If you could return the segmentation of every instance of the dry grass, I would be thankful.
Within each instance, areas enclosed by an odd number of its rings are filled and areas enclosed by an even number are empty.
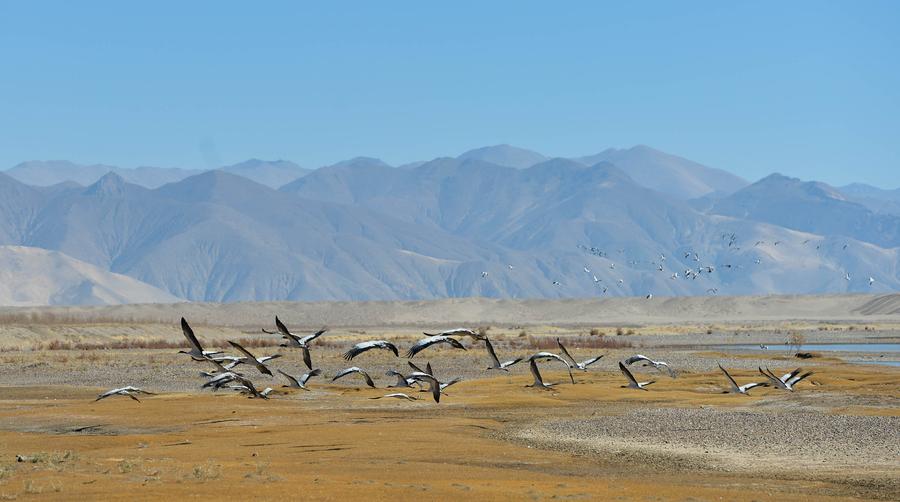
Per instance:
[[[156,338],[157,339],[132,339],[95,342],[73,342],[62,340],[55,340],[45,343],[34,345],[30,350],[37,351],[71,351],[128,350],[148,349],[152,350],[169,349],[187,349],[187,343],[183,341],[174,341]],[[247,348],[257,348],[276,347],[282,344],[281,340],[266,338],[242,338],[234,341]],[[226,341],[209,343],[209,347],[222,348],[230,348]],[[17,348],[5,348],[4,352],[17,351]]]
[[[62,340],[55,340],[42,344],[36,345],[32,350],[45,350],[49,351],[66,350],[78,350],[82,351],[105,350],[155,349],[167,349],[184,348],[186,344],[183,342],[174,342],[161,339],[135,339],[131,340],[119,340],[99,342],[70,342]]]

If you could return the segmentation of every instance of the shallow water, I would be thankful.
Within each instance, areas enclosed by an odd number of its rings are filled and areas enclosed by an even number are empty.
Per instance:
[[[718,349],[731,350],[750,350],[772,352],[837,352],[860,353],[889,354],[887,359],[846,360],[852,363],[871,364],[893,366],[900,366],[900,343],[837,343],[833,344],[805,344],[799,347],[781,344],[775,345],[769,345],[764,349],[759,344],[723,345]]]
[[[800,352],[864,352],[869,353],[896,352],[900,352],[900,343],[866,343],[846,344],[836,343],[834,344],[803,344],[799,349]],[[785,344],[773,345],[768,345],[766,349],[761,348],[760,345],[745,344],[743,345],[725,345],[720,347],[724,349],[753,350],[788,351],[798,351],[796,346],[784,345]]]

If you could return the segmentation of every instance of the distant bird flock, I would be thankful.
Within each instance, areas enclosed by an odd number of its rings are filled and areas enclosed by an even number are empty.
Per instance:
[[[396,383],[386,386],[391,389],[414,389],[429,393],[435,403],[439,403],[447,388],[462,380],[456,377],[443,381],[439,379],[430,362],[423,369],[412,361],[415,356],[433,346],[446,345],[459,350],[468,350],[460,340],[464,338],[471,338],[473,344],[483,343],[490,363],[485,371],[495,370],[508,372],[511,367],[526,360],[534,380],[528,387],[546,390],[558,385],[544,380],[538,363],[552,363],[567,370],[571,384],[576,383],[572,369],[584,372],[601,361],[604,355],[598,355],[579,362],[575,360],[560,339],[556,339],[560,353],[541,351],[501,362],[490,340],[486,335],[467,328],[456,328],[436,333],[423,333],[426,337],[414,343],[404,354],[410,372],[390,369],[385,376],[396,378]],[[268,387],[260,390],[247,375],[237,370],[240,365],[251,367],[261,375],[274,376],[266,364],[282,355],[257,356],[238,343],[232,341],[228,342],[238,355],[204,349],[186,319],[181,318],[182,332],[190,348],[177,353],[189,355],[192,361],[212,365],[198,372],[205,380],[199,388],[212,390],[229,389],[254,398],[267,400],[274,389]],[[288,382],[281,387],[308,390],[311,378],[322,376],[322,370],[314,367],[312,355],[313,342],[327,332],[323,329],[306,336],[299,336],[291,332],[276,315],[275,322],[277,331],[261,330],[265,333],[278,334],[286,341],[279,346],[299,349],[308,372],[294,375],[278,369],[277,373]],[[779,390],[793,391],[795,386],[813,373],[798,369],[779,377],[768,369],[758,368],[764,380],[739,386],[726,369],[718,365],[730,385],[725,392],[746,395],[754,387],[771,386]],[[655,380],[639,382],[630,369],[636,366],[647,367],[676,379],[678,373],[667,362],[655,360],[640,353],[618,362],[618,368],[626,380],[625,388],[647,391]],[[386,340],[373,340],[353,344],[341,357],[349,362],[373,350],[386,351],[399,359],[400,351],[396,345]],[[373,389],[377,387],[372,376],[360,366],[349,366],[336,373],[330,380],[357,378]],[[139,402],[138,395],[155,395],[131,385],[110,390],[99,395],[97,401],[115,396],[125,396]],[[388,398],[413,401],[419,398],[406,392],[390,392],[372,399]]]
[[[650,260],[627,259],[626,249],[618,249],[615,253],[623,258],[628,266],[634,269],[645,267],[650,270],[654,269],[658,272],[667,274],[670,280],[690,280],[694,281],[713,274],[720,268],[728,270],[738,270],[744,268],[741,264],[728,262],[715,265],[707,263],[700,253],[689,249],[682,251],[684,260],[694,263],[691,267],[680,270],[667,269],[666,265],[667,257],[665,253],[658,253],[658,258]],[[595,246],[582,245],[577,245],[578,249],[591,255],[609,260],[608,269],[612,271],[617,271],[616,264],[607,252]],[[738,252],[742,248],[738,243],[738,236],[734,233],[721,233],[721,241],[725,250]],[[583,270],[600,289],[602,295],[610,290],[587,264]],[[774,249],[780,245],[783,249],[785,242],[778,240],[768,242],[764,240],[757,240],[751,247],[756,248],[770,246]],[[848,283],[853,282],[850,273],[842,270],[839,277]],[[719,291],[718,287],[713,286],[706,289],[706,293],[712,295],[718,295]],[[869,287],[873,287],[876,282],[875,277],[869,276],[866,282]],[[620,287],[625,287],[625,280],[617,277],[615,284]],[[754,265],[763,265],[763,260],[757,256],[754,260]],[[649,291],[644,294],[645,299],[649,300],[653,299],[653,293]],[[801,247],[811,243],[809,238],[799,243]],[[552,286],[563,286],[559,280],[552,280]],[[841,250],[846,251],[849,244],[841,244]],[[482,272],[482,278],[488,278],[488,272]],[[816,244],[816,251],[821,249],[822,244]],[[513,265],[508,265],[509,269],[513,270]]]

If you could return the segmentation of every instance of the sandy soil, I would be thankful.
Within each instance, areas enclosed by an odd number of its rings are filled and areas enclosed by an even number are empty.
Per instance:
[[[499,375],[488,371],[485,349],[465,339],[468,350],[428,349],[413,360],[422,364],[431,361],[439,378],[463,377],[437,405],[422,392],[414,402],[372,398],[388,393],[386,369],[404,369],[406,359],[382,352],[364,354],[352,362],[369,370],[380,388],[361,388],[359,380],[313,379],[310,392],[281,389],[282,380],[243,369],[258,385],[277,389],[269,401],[246,398],[229,391],[201,392],[199,370],[206,368],[171,349],[88,350],[27,350],[43,338],[88,342],[136,338],[178,340],[181,331],[167,324],[63,321],[0,324],[0,340],[6,343],[0,364],[0,499],[200,499],[223,493],[236,500],[296,498],[311,500],[532,499],[643,500],[898,500],[900,491],[900,368],[845,363],[839,354],[799,361],[784,351],[749,353],[721,349],[720,344],[785,340],[784,325],[809,326],[805,341],[880,342],[897,339],[896,319],[868,322],[865,329],[834,323],[825,331],[817,321],[781,318],[740,331],[695,332],[703,323],[663,319],[674,332],[654,331],[637,322],[632,335],[589,336],[586,329],[559,318],[526,327],[494,325],[489,332],[502,359],[530,353],[547,340],[561,335],[579,360],[598,353],[606,356],[587,373],[577,372],[574,386],[566,372],[543,365],[545,380],[558,383],[551,392],[526,387],[532,381],[525,364]],[[328,378],[347,365],[339,354],[357,340],[385,337],[407,347],[423,329],[434,329],[431,319],[418,325],[336,329],[318,341],[312,357]],[[760,380],[755,368],[761,364],[781,373],[801,365],[815,373],[792,393],[767,388],[754,389],[749,397],[722,393],[726,383],[715,363],[726,365],[740,384]],[[647,392],[625,389],[615,362],[639,351],[668,361],[679,371],[674,379],[647,368],[636,368],[642,379],[657,380]],[[254,329],[197,323],[197,336],[213,345],[227,338],[264,337]],[[130,384],[160,393],[135,402],[123,397],[93,402],[99,391]],[[302,369],[298,351],[260,346],[258,354],[282,353],[270,366],[296,374]],[[614,349],[600,348],[606,338],[634,345]],[[172,315],[171,306],[152,308]]]

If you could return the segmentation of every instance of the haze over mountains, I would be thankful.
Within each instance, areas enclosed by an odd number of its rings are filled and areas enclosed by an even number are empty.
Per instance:
[[[23,163],[0,175],[0,244],[54,250],[108,272],[123,274],[180,299],[209,301],[371,299],[409,299],[473,296],[504,297],[585,297],[601,295],[671,295],[870,292],[900,289],[900,217],[895,210],[900,192],[855,185],[840,189],[774,174],[752,184],[725,171],[642,146],[571,159],[553,158],[507,145],[475,149],[461,155],[393,167],[375,158],[360,157],[310,171],[291,162],[252,160],[214,171],[156,168],[123,169],[106,166],[78,166],[64,161]],[[57,267],[29,269],[51,283],[72,284],[71,274],[55,277]],[[74,301],[139,301],[123,292]],[[702,268],[696,279],[685,278],[685,271]]]

